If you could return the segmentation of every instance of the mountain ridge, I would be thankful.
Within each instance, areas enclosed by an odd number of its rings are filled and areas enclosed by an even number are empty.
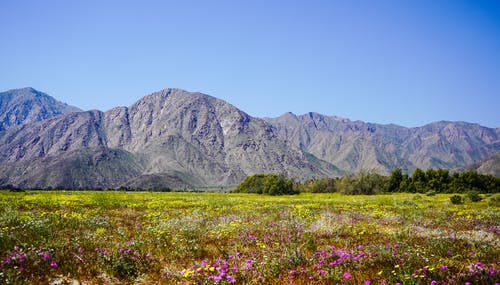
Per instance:
[[[255,118],[224,101],[205,94],[173,88],[168,88],[144,96],[128,107],[116,107],[104,112],[98,110],[54,112],[47,116],[39,116],[32,120],[23,120],[0,131],[0,184],[12,184],[24,187],[116,188],[120,187],[145,188],[157,187],[165,183],[167,187],[182,189],[204,186],[225,186],[238,184],[245,176],[260,173],[282,173],[300,180],[340,175],[365,169],[376,169],[382,173],[388,173],[392,168],[401,167],[407,171],[429,167],[459,168],[479,161],[500,150],[500,130],[464,122],[437,122],[415,128],[407,128],[392,124],[386,125],[362,122],[311,112],[299,116],[289,112],[277,118]],[[57,106],[70,106],[54,100]],[[29,113],[31,109],[21,109]]]
[[[128,181],[150,183],[142,179],[134,179],[136,175],[158,180],[158,175],[171,178],[172,172],[188,186],[212,185],[219,186],[238,184],[246,175],[264,172],[277,172],[300,178],[312,178],[319,173],[326,175],[333,174],[310,163],[303,153],[293,148],[287,148],[274,133],[273,128],[261,119],[252,117],[233,106],[219,99],[199,93],[191,93],[178,89],[165,89],[144,97],[129,107],[119,107],[103,112],[97,110],[72,113],[18,126],[0,133],[0,171],[0,180],[26,187],[40,183],[24,179],[30,175],[13,171],[25,164],[40,165],[47,164],[47,156],[62,161],[91,161],[92,149],[104,148],[106,152],[125,152],[132,155],[139,166],[131,177],[124,177],[120,180],[97,182],[89,186],[98,188],[127,186]],[[52,164],[67,176],[57,179],[58,184],[74,186],[81,178],[64,170],[64,163]],[[80,156],[86,153],[86,159]],[[77,187],[83,187],[80,182]]]
[[[44,93],[34,89],[31,87],[27,87],[23,88],[10,90],[0,93],[0,132],[14,126],[35,122],[64,114],[82,111],[79,108],[63,103]]]
[[[421,127],[408,128],[392,124],[384,125],[351,120],[332,116],[327,116],[312,112],[301,115],[296,115],[288,113],[276,118],[265,118],[276,127],[281,137],[291,145],[298,146],[320,158],[351,172],[355,172],[367,168],[366,164],[371,164],[371,168],[387,173],[391,168],[400,167],[407,170],[434,167],[452,168],[456,164],[469,164],[473,162],[498,148],[500,137],[500,128],[492,129],[472,123],[440,121],[425,125]],[[473,152],[480,152],[474,156]]]

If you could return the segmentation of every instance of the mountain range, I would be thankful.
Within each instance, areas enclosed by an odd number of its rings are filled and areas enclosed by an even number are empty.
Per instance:
[[[343,175],[365,169],[374,169],[385,175],[398,166],[409,172],[417,168],[435,168],[460,169],[475,164],[500,152],[500,129],[463,122],[438,122],[415,128],[368,123],[314,113],[299,115],[287,113],[277,118],[255,118],[224,101],[208,95],[176,89],[166,89],[145,96],[129,107],[117,107],[105,112],[95,110],[85,111],[58,101],[46,94],[31,88],[23,88],[0,93],[0,185],[10,184],[26,188],[52,187],[73,188],[113,188],[124,187],[150,189],[171,188],[229,187],[238,184],[248,175],[260,173],[282,173],[300,180]]]

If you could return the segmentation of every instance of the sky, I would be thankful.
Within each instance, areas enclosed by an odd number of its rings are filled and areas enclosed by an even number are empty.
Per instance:
[[[85,109],[107,110],[117,106],[129,106],[143,96],[165,88],[177,88],[204,93],[224,100],[253,116],[276,117],[288,112],[299,114],[315,112],[369,122],[414,127],[441,120],[474,122],[489,127],[500,127],[500,0],[462,0],[344,0],[281,1],[277,0],[186,0],[178,1],[72,0],[1,0],[0,5],[0,91],[25,87],[33,87],[69,104]]]

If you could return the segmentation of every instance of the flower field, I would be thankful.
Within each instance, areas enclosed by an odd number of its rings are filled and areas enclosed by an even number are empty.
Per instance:
[[[428,196],[416,194],[403,194],[364,196],[345,196],[338,194],[305,194],[275,197],[249,194],[120,192],[62,192],[31,191],[20,193],[0,191],[0,284],[302,284],[500,284],[500,209],[497,197],[492,196],[476,203],[452,204],[449,195]]]

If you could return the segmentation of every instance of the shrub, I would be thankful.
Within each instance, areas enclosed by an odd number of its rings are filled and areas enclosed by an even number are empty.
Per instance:
[[[490,197],[489,197],[488,201],[488,205],[493,206],[500,207],[500,194],[495,194]]]
[[[470,201],[474,202],[478,202],[482,200],[482,197],[480,195],[478,191],[476,191],[472,190],[474,191],[470,191],[467,193],[467,197]]]
[[[464,200],[462,196],[460,195],[454,195],[450,197],[450,202],[451,200],[452,204],[463,204],[464,202]]]
[[[435,196],[436,195],[436,191],[431,190],[431,191],[426,192],[426,196]]]
[[[301,192],[322,193],[333,193],[337,191],[336,180],[337,179],[331,178],[321,178],[323,179],[311,180],[307,181],[300,185],[301,189]]]
[[[341,178],[338,186],[342,194],[351,195],[371,195],[379,193],[386,188],[386,177],[380,175],[373,171],[361,171],[355,175],[348,175]]]
[[[271,174],[256,174],[258,175],[249,176],[245,178],[246,179],[231,192],[236,193],[252,193],[274,195],[283,195],[298,194],[298,192],[294,186],[294,181],[288,178],[283,175]]]

